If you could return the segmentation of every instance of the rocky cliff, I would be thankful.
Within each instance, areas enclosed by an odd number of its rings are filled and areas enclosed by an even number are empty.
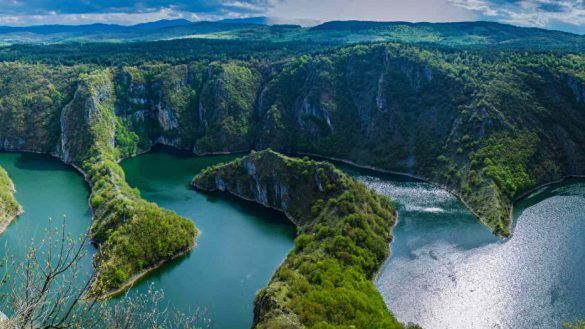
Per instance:
[[[93,224],[90,231],[93,242],[100,247],[94,259],[95,275],[91,293],[95,295],[106,295],[124,288],[133,282],[137,276],[191,249],[194,244],[196,230],[192,222],[140,198],[139,193],[128,186],[122,170],[117,163],[124,156],[137,153],[139,139],[115,113],[116,95],[114,73],[107,69],[84,72],[83,68],[71,69],[59,69],[33,66],[21,67],[17,65],[11,69],[16,72],[14,79],[5,90],[10,90],[24,84],[22,96],[13,91],[2,99],[1,124],[9,127],[0,134],[4,135],[2,149],[52,153],[81,171],[90,185],[91,191],[90,204],[94,214]],[[28,75],[21,71],[28,72],[48,86],[37,91],[32,90],[36,84],[27,85]],[[68,79],[73,73],[77,74],[69,86],[59,79]]]
[[[398,328],[402,327],[387,310],[382,299],[371,280],[389,254],[388,242],[391,237],[390,231],[396,220],[395,210],[388,200],[336,169],[330,164],[292,158],[268,150],[254,153],[230,163],[208,169],[194,179],[193,185],[200,190],[226,192],[284,212],[290,220],[298,226],[299,235],[295,241],[295,248],[276,272],[268,286],[258,293],[255,303],[255,328],[307,328],[327,326],[366,328]]]
[[[13,183],[10,179],[6,171],[0,166],[0,233],[1,235],[11,222],[21,213],[22,213],[22,209],[14,197],[15,188]]]
[[[18,150],[51,153],[76,166],[85,173],[92,187],[92,205],[97,217],[110,218],[95,221],[92,230],[95,240],[119,254],[147,251],[135,244],[118,249],[107,243],[110,235],[133,221],[136,209],[150,209],[126,183],[116,161],[148,150],[156,143],[204,154],[270,148],[289,153],[310,153],[349,160],[359,164],[415,175],[447,188],[459,196],[482,221],[499,235],[509,235],[511,228],[510,210],[517,199],[538,185],[567,176],[585,174],[585,57],[581,54],[501,50],[496,52],[449,49],[384,43],[352,46],[305,55],[266,59],[235,60],[226,55],[221,61],[199,60],[176,64],[160,63],[106,68],[89,65],[55,65],[0,62],[0,150]],[[135,257],[117,256],[111,259],[133,263],[115,274],[117,265],[111,267],[107,286],[114,289],[127,279],[174,253],[181,252],[191,244],[195,231],[187,222],[161,210],[146,212],[143,217],[167,218],[167,224],[176,223],[178,239],[164,242],[173,248],[142,254],[144,260],[134,262]]]

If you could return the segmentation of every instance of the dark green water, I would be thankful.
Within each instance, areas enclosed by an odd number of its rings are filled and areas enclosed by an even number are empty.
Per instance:
[[[426,328],[440,329],[501,328],[527,329],[538,328],[561,328],[564,322],[585,318],[585,207],[585,180],[572,180],[544,188],[525,199],[517,205],[514,217],[516,223],[513,237],[505,241],[498,240],[467,211],[459,201],[445,191],[424,183],[402,178],[354,171],[354,175],[373,188],[399,202],[400,221],[394,231],[395,239],[391,245],[392,255],[375,282],[388,305],[400,321],[417,323]]]
[[[250,328],[253,316],[253,302],[256,292],[267,284],[273,273],[292,248],[296,230],[280,214],[246,203],[205,195],[191,189],[188,184],[199,171],[211,165],[232,160],[234,156],[204,157],[185,156],[159,152],[154,152],[122,162],[129,183],[140,190],[144,198],[193,220],[201,231],[196,249],[184,258],[155,272],[132,290],[145,292],[151,282],[155,289],[163,289],[171,306],[187,311],[206,307],[213,328]]]

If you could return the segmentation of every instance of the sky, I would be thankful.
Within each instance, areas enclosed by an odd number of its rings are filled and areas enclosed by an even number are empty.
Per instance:
[[[281,21],[301,19],[318,21],[343,20],[407,21],[414,22],[426,21],[433,22],[443,22],[485,20],[518,25],[554,29],[585,34],[585,0],[176,0],[172,1],[166,0],[0,0],[0,25],[10,25],[15,26],[49,24],[78,24],[101,23],[132,24],[163,19],[216,20],[220,19],[259,16],[276,17]]]

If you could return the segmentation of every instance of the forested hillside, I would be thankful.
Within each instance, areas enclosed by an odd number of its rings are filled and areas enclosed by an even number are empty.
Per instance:
[[[270,24],[271,19],[267,17],[259,17],[250,19],[237,19],[218,21],[191,22],[186,20],[164,20],[130,26],[107,24],[96,24],[75,26],[65,25],[57,25],[18,27],[0,26],[0,44],[58,44],[76,42],[107,42],[112,43],[186,39],[233,40],[252,42],[265,41],[275,43],[293,43],[297,44],[316,43],[335,45],[364,42],[395,42],[425,44],[436,44],[446,46],[468,46],[477,47],[494,46],[511,49],[534,49],[549,50],[558,49],[581,51],[585,50],[585,37],[573,34],[536,28],[526,28],[491,22],[428,23],[350,21],[333,21],[310,27],[288,24]]]
[[[193,182],[194,187],[207,191],[229,192],[236,196],[282,211],[298,227],[299,235],[295,241],[295,247],[277,271],[268,286],[258,293],[255,303],[255,328],[320,328],[330,326],[364,328],[404,328],[387,310],[381,297],[371,281],[389,254],[388,242],[391,238],[391,230],[396,220],[396,212],[390,201],[335,168],[331,164],[286,157],[266,149],[225,165],[210,168],[196,177]]]
[[[457,194],[481,220],[499,235],[510,235],[510,211],[515,199],[538,185],[570,175],[585,175],[585,55],[563,47],[550,51],[496,47],[489,48],[385,42],[340,46],[309,42],[288,43],[205,40],[180,40],[161,42],[120,44],[71,44],[47,46],[20,45],[0,49],[0,149],[51,153],[78,167],[86,176],[92,189],[91,205],[96,216],[92,230],[94,240],[104,250],[96,260],[101,266],[96,288],[101,294],[124,286],[134,276],[189,250],[197,231],[188,221],[142,200],[127,184],[116,161],[148,150],[157,143],[201,154],[220,153],[269,148],[292,154],[309,153],[348,160],[359,164],[418,176],[443,186]],[[491,39],[507,31],[489,32]],[[153,245],[142,245],[136,241],[150,241]]]
[[[2,234],[9,224],[22,212],[22,208],[15,199],[13,194],[15,190],[14,185],[7,173],[1,166],[0,168],[0,234]]]

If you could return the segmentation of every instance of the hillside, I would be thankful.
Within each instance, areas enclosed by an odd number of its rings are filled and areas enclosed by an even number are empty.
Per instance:
[[[0,44],[43,44],[81,42],[123,42],[154,41],[186,38],[191,39],[236,40],[274,42],[305,42],[341,45],[350,43],[371,42],[397,42],[419,44],[432,44],[453,47],[482,47],[497,46],[502,48],[515,49],[565,50],[580,51],[585,50],[585,36],[562,32],[533,28],[527,28],[490,22],[430,23],[346,21],[327,22],[314,27],[306,27],[290,24],[269,24],[278,20],[265,17],[257,18],[194,22],[183,20],[166,20],[129,26],[105,24],[96,24],[75,26],[65,25],[32,26],[28,27],[0,27]]]
[[[375,193],[329,164],[286,157],[268,150],[255,153],[225,165],[209,168],[194,179],[193,185],[200,190],[228,192],[234,195],[284,212],[290,220],[298,226],[299,235],[295,241],[295,248],[276,272],[268,286],[258,293],[255,303],[255,328],[319,328],[325,326],[368,328],[403,328],[387,310],[382,299],[371,280],[389,254],[388,241],[391,237],[390,230],[396,220],[395,210],[386,198]]]
[[[91,188],[90,204],[94,217],[90,232],[92,239],[100,248],[94,259],[96,271],[91,293],[98,295],[108,294],[128,286],[134,277],[162,264],[192,249],[197,231],[192,222],[140,198],[139,193],[128,186],[122,170],[117,163],[125,153],[133,135],[123,129],[123,125],[114,112],[115,93],[110,70],[89,71],[83,67],[55,69],[37,65],[23,66],[13,63],[0,65],[0,70],[7,74],[1,83],[0,113],[2,130],[0,141],[1,149],[52,153],[67,163],[75,166],[85,177]]]
[[[14,194],[15,189],[14,185],[7,173],[1,166],[0,169],[0,234],[2,234],[8,226],[23,210],[14,197],[13,192]]]
[[[127,185],[117,161],[148,150],[157,143],[200,154],[212,154],[270,148],[291,154],[306,153],[348,160],[362,165],[414,175],[440,185],[458,195],[479,218],[497,234],[505,237],[511,233],[510,211],[515,201],[530,189],[562,177],[585,174],[585,57],[582,53],[529,51],[507,49],[477,50],[391,43],[378,43],[326,48],[317,44],[289,44],[183,40],[118,46],[102,44],[55,46],[15,46],[0,50],[0,58],[11,60],[0,62],[0,150],[20,150],[51,153],[81,169],[92,187],[91,204],[95,214],[92,235],[103,251],[95,260],[99,270],[96,290],[105,293],[122,287],[136,275],[190,250],[197,231],[191,222],[141,199],[138,193]],[[151,246],[138,241],[153,241]]]

